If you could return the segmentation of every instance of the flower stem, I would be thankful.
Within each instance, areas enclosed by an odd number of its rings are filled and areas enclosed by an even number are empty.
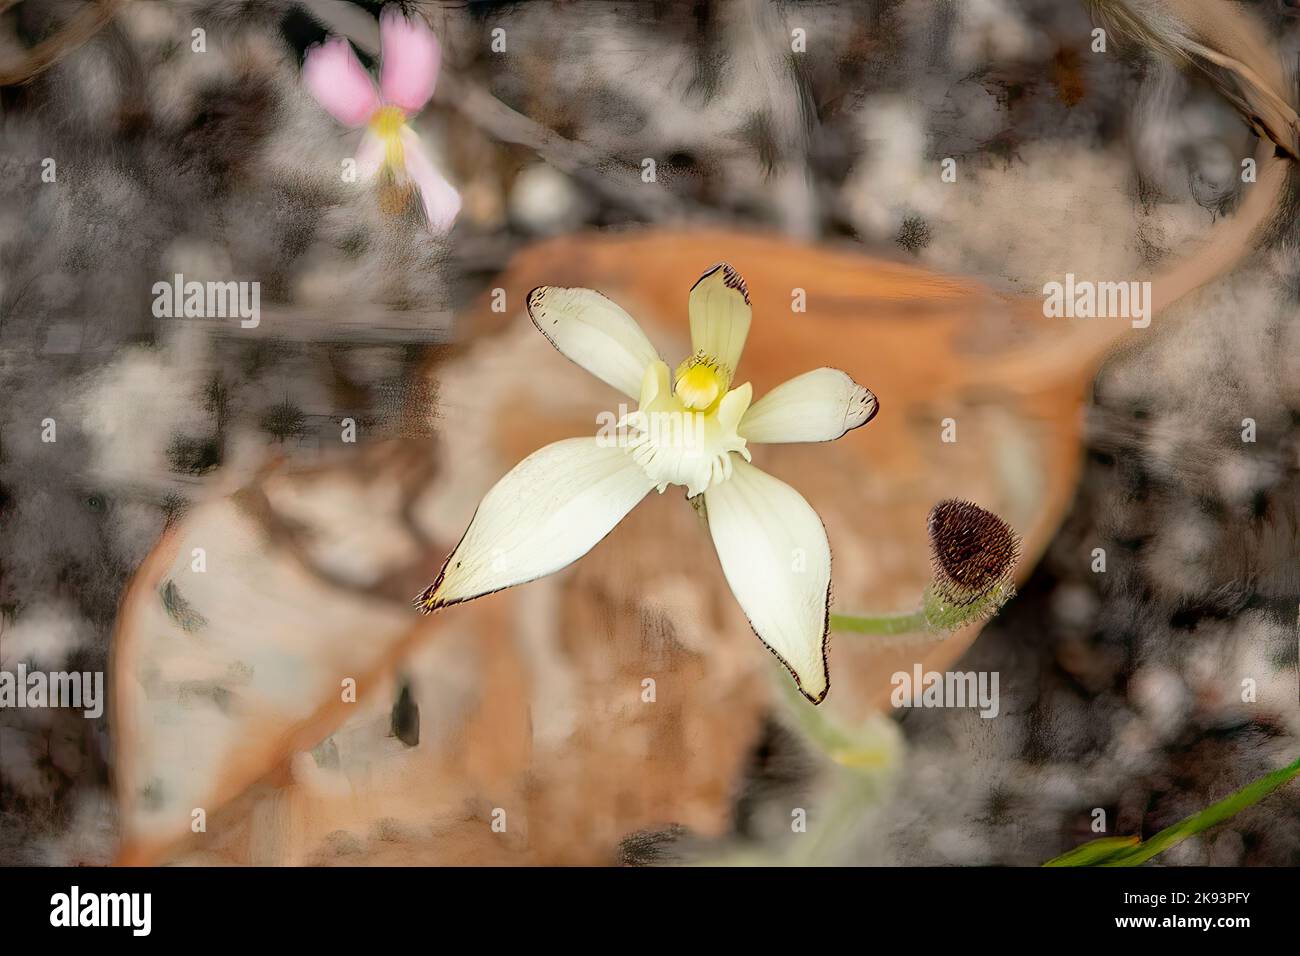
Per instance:
[[[879,796],[880,784],[875,778],[852,773],[842,773],[827,798],[814,809],[814,824],[806,840],[796,841],[786,856],[785,862],[790,865],[803,866],[827,865],[833,862],[838,854],[851,849],[854,838]]]
[[[773,667],[772,674],[786,705],[786,712],[807,741],[816,747],[830,763],[831,787],[814,807],[809,819],[810,829],[787,848],[777,862],[789,865],[817,865],[832,862],[836,854],[849,846],[885,793],[900,759],[901,740],[896,725],[879,714],[858,727],[842,727],[824,710],[808,702],[783,670]]]
[[[896,635],[930,630],[924,609],[919,609],[915,611],[880,615],[856,615],[830,614],[830,627],[835,630],[878,635]]]

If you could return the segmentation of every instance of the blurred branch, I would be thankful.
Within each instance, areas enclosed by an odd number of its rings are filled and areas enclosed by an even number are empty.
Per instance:
[[[567,139],[505,104],[484,88],[462,77],[444,74],[439,80],[438,99],[462,113],[468,120],[498,140],[527,147],[558,169],[588,184],[614,203],[633,210],[648,220],[659,222],[686,218],[701,219],[718,217],[697,204],[674,195],[656,184],[643,183],[638,174],[614,157],[602,153],[583,143]]]
[[[673,194],[659,185],[643,183],[637,173],[616,157],[601,152],[584,143],[568,139],[514,109],[475,82],[444,68],[436,87],[436,100],[456,110],[494,139],[531,149],[555,168],[588,184],[612,202],[652,222],[717,219],[717,214],[696,203]],[[332,32],[344,36],[369,55],[380,55],[377,20],[343,0],[300,0],[313,16]]]
[[[1086,5],[1113,32],[1163,56],[1198,69],[1260,137],[1271,141],[1281,153],[1293,160],[1300,158],[1300,122],[1274,45],[1259,24],[1226,4],[1204,0],[1163,0],[1142,4],[1127,0],[1086,0]]]
[[[817,199],[807,166],[810,125],[815,122],[815,111],[809,107],[806,93],[791,65],[791,36],[780,8],[764,0],[748,0],[744,7],[743,38],[751,48],[754,82],[762,88],[770,108],[776,162],[770,172],[777,215],[786,234],[805,240],[812,240],[819,231]]]
[[[89,4],[70,19],[53,35],[42,41],[28,51],[25,57],[15,64],[0,65],[0,86],[14,85],[28,82],[88,41],[112,19],[126,0],[90,0]],[[4,2],[0,4],[0,13],[9,8],[12,3]]]

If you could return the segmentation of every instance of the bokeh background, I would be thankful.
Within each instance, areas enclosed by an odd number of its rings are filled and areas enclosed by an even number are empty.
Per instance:
[[[59,710],[0,712],[0,862],[111,863],[132,843],[142,860],[293,863],[480,862],[667,862],[777,853],[790,842],[790,808],[846,798],[851,820],[818,860],[894,864],[1037,864],[1090,838],[1091,810],[1105,808],[1112,833],[1153,833],[1297,755],[1298,502],[1300,498],[1300,264],[1294,215],[1283,213],[1239,267],[1182,304],[1154,344],[1129,347],[1104,365],[1084,406],[1078,494],[1017,598],[985,630],[960,666],[1001,673],[1002,716],[989,722],[955,710],[894,713],[865,732],[884,742],[890,771],[849,796],[762,682],[726,676],[766,665],[752,637],[709,648],[710,613],[674,614],[697,598],[669,587],[634,612],[593,599],[578,630],[543,586],[423,637],[405,608],[483,489],[524,451],[572,429],[475,445],[476,414],[513,415],[488,399],[531,368],[533,340],[476,338],[511,262],[568,234],[641,235],[653,229],[764,236],[975,282],[1009,302],[1064,274],[1124,276],[1181,258],[1239,212],[1257,137],[1209,82],[1134,41],[1093,53],[1091,10],[1057,0],[405,4],[440,35],[445,62],[436,100],[415,123],[465,200],[452,235],[431,235],[412,208],[393,212],[337,174],[353,143],[301,88],[301,55],[330,31],[372,40],[379,3],[314,0],[0,1],[0,57],[9,80],[78,17],[105,21],[30,77],[0,90],[0,666],[125,672],[131,708],[96,722]],[[1163,863],[1232,865],[1300,863],[1300,792],[1291,790],[1163,856]],[[150,288],[171,274],[262,282],[262,325],[154,319]],[[640,726],[622,704],[594,712],[568,703],[646,671],[646,661],[699,679],[670,722]],[[1288,2],[1238,3],[1295,65],[1300,27]],[[544,367],[523,413],[547,418],[549,397],[596,387]],[[358,674],[364,698],[354,712],[321,703],[337,672]],[[178,578],[195,540],[218,557],[201,585]],[[657,269],[654,242],[604,270]],[[133,606],[126,584],[152,553],[156,575]],[[580,576],[556,586],[598,598],[599,580]],[[938,178],[944,157],[957,160],[960,189]],[[356,447],[338,444],[343,418],[359,423]],[[493,812],[528,805],[497,835]],[[925,354],[914,360],[913,390],[927,390]],[[192,808],[207,810],[207,835],[191,833]],[[39,441],[44,418],[58,421],[57,445]],[[671,560],[673,544],[646,544],[650,560]],[[605,784],[628,773],[638,800]],[[1241,701],[1242,677],[1258,682],[1256,702]],[[45,157],[57,160],[57,182],[40,180]],[[1109,555],[1104,575],[1090,567],[1095,547]],[[1257,421],[1257,441],[1240,440],[1245,417]]]

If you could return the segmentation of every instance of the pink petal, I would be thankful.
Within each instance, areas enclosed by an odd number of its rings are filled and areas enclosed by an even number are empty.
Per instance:
[[[449,232],[461,208],[461,198],[459,194],[434,166],[416,135],[408,128],[401,131],[406,170],[420,191],[423,208],[431,229],[436,232]]]
[[[441,61],[441,50],[437,38],[421,18],[408,19],[395,5],[389,5],[383,9],[380,19],[382,53],[381,60],[380,84],[384,102],[401,108],[409,115],[419,112],[432,97]]]
[[[361,65],[348,41],[340,37],[334,37],[308,49],[302,71],[304,84],[318,103],[340,122],[349,127],[357,127],[365,124],[380,106],[378,94],[370,77]]]
[[[383,139],[368,130],[363,135],[354,156],[357,167],[358,179],[362,182],[367,182],[378,173],[384,162],[386,149]]]

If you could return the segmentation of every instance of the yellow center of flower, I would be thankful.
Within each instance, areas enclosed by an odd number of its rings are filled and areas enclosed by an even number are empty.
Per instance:
[[[686,409],[704,411],[713,407],[728,390],[729,378],[724,368],[701,351],[683,362],[677,370],[674,391],[677,398]]]
[[[633,432],[624,446],[662,493],[670,483],[686,487],[688,497],[695,497],[712,485],[730,478],[733,469],[732,454],[751,459],[744,440],[736,430],[753,397],[749,383],[728,391],[729,377],[724,367],[699,354],[681,365],[674,388],[668,368],[661,360],[651,364],[644,373],[638,410],[625,416],[622,423]]]
[[[371,130],[383,141],[385,148],[385,161],[387,166],[395,170],[404,168],[404,153],[400,135],[406,120],[405,113],[399,108],[391,105],[380,108],[370,121]]]

